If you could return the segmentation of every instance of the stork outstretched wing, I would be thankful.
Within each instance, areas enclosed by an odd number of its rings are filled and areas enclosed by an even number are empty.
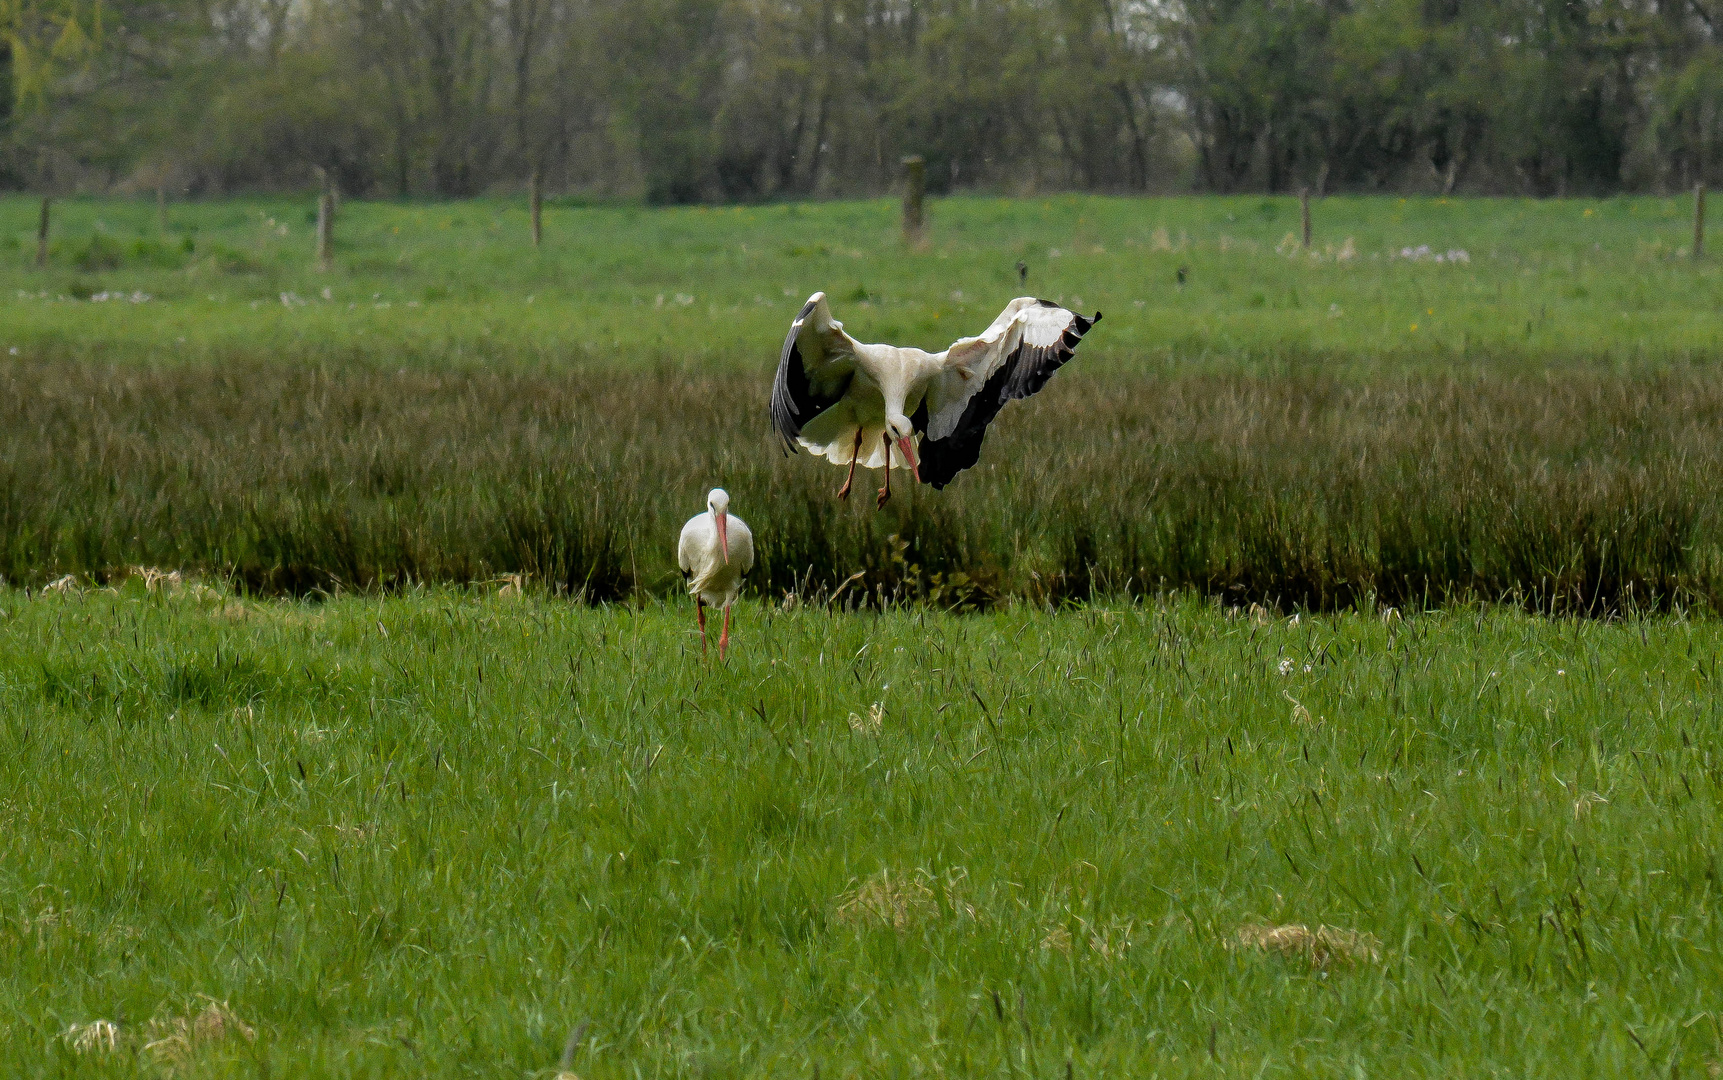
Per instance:
[[[771,402],[772,421],[788,452],[797,452],[797,437],[810,421],[843,398],[854,375],[856,343],[844,330],[842,324],[832,319],[824,292],[815,292],[804,305],[787,334],[776,373]]]
[[[1047,300],[1025,297],[1013,299],[982,335],[957,341],[945,353],[944,370],[932,380],[923,403],[911,419],[923,435],[920,447],[920,479],[940,490],[960,472],[976,463],[987,426],[1008,401],[1028,397],[1038,391],[1073,354],[1084,335],[1102,316],[1100,312],[1088,319]]]

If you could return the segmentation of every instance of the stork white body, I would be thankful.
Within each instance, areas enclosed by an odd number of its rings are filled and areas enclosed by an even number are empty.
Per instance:
[[[943,372],[946,353],[931,354],[917,348],[857,343],[854,378],[845,396],[806,425],[797,438],[801,446],[835,464],[847,466],[854,462],[867,468],[910,468],[901,447],[891,444],[914,432],[906,412],[923,399],[928,382]]]
[[[804,448],[850,470],[851,480],[856,465],[887,470],[880,505],[889,497],[889,469],[906,467],[937,489],[976,462],[985,430],[1006,402],[1034,394],[1073,353],[1080,339],[1102,315],[1088,319],[1051,302],[1028,297],[1014,298],[980,336],[961,339],[942,352],[855,341],[831,315],[825,294],[815,292],[792,325],[783,347],[772,399],[773,421],[788,450]],[[847,496],[851,484],[847,479],[839,497]],[[921,454],[918,462],[915,441],[919,436]]]
[[[751,531],[744,521],[728,513],[729,497],[723,489],[713,489],[708,495],[708,510],[688,520],[681,531],[678,547],[678,562],[687,579],[690,593],[695,597],[703,647],[705,643],[704,605],[718,606],[724,610],[724,625],[720,641],[721,659],[727,647],[731,606],[739,594],[744,576],[754,566],[755,556]]]

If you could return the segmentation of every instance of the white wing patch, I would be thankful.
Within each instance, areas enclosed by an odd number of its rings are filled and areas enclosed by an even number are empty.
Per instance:
[[[932,381],[927,397],[928,419],[926,434],[932,441],[947,438],[957,429],[969,400],[986,385],[989,379],[1025,345],[1036,350],[1056,350],[1078,317],[1068,309],[1030,297],[1014,298],[981,336],[959,340],[947,350],[943,372]]]
[[[983,335],[954,342],[941,359],[942,370],[930,381],[919,422],[923,429],[921,479],[938,489],[976,462],[987,427],[1006,403],[1035,394],[1072,355],[1082,338],[1101,316],[1098,311],[1092,320],[1050,302],[1019,297],[1011,302]]]
[[[1025,307],[1018,317],[1022,323],[1023,343],[1036,347],[1047,348],[1058,343],[1073,320],[1073,312],[1060,307],[1043,305],[1036,303]]]

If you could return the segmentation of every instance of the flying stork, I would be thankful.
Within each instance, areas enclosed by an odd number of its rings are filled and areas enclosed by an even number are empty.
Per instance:
[[[857,464],[886,471],[876,504],[882,507],[890,496],[890,468],[909,468],[917,480],[940,490],[960,472],[976,463],[986,429],[1006,402],[1035,394],[1068,359],[1101,312],[1088,319],[1050,301],[1025,296],[1012,300],[981,336],[960,339],[941,353],[855,341],[831,315],[825,293],[816,291],[803,307],[786,335],[771,400],[772,419],[788,453],[803,447],[849,469],[838,498],[848,497]],[[920,436],[920,459],[916,455],[915,437]]]
[[[679,566],[687,577],[690,594],[695,597],[703,654],[706,649],[706,622],[704,608],[708,603],[723,609],[723,626],[719,643],[720,660],[724,659],[729,633],[731,607],[740,590],[743,577],[753,568],[754,550],[751,530],[741,519],[728,513],[729,497],[723,489],[715,488],[708,494],[707,511],[688,520],[681,531],[678,547]]]

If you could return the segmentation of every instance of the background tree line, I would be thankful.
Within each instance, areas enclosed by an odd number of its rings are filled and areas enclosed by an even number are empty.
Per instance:
[[[550,191],[669,202],[874,193],[891,187],[905,153],[925,155],[931,189],[1366,190],[1567,193],[1671,189],[1723,175],[1723,0],[98,0],[0,0],[0,185],[60,190],[164,187],[196,193],[303,186],[325,170],[349,194],[462,196],[522,184],[536,170]]]

